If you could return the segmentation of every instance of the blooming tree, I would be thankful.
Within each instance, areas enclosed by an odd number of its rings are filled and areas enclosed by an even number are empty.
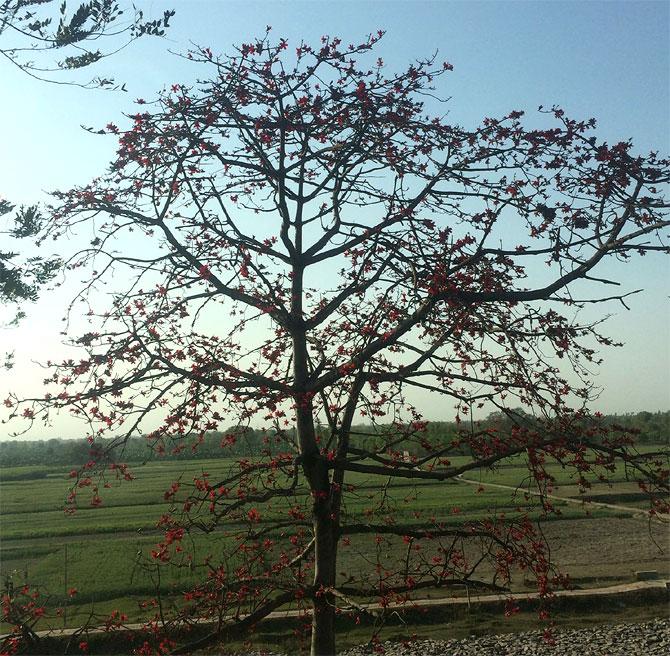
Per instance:
[[[453,522],[449,495],[458,476],[523,454],[543,512],[552,512],[550,462],[573,469],[579,486],[607,477],[621,460],[652,498],[652,513],[666,509],[656,493],[668,490],[668,464],[636,453],[630,433],[611,429],[587,409],[592,392],[587,370],[598,362],[597,348],[613,343],[592,322],[575,319],[575,309],[607,301],[625,303],[625,294],[597,294],[606,260],[608,274],[650,251],[668,252],[660,232],[669,225],[662,188],[670,178],[670,162],[654,153],[639,157],[628,141],[610,145],[591,135],[596,122],[569,119],[560,108],[539,109],[546,129],[525,128],[518,110],[469,130],[429,113],[439,106],[433,87],[452,67],[429,58],[397,74],[388,73],[381,58],[366,62],[381,33],[355,46],[325,36],[317,47],[272,40],[269,33],[220,58],[206,48],[188,54],[210,77],[193,87],[176,85],[139,109],[129,126],[106,125],[119,139],[118,153],[108,172],[88,185],[57,194],[44,238],[89,234],[90,243],[69,260],[68,268],[86,272],[87,281],[73,308],[84,308],[91,329],[71,337],[82,350],[81,358],[54,364],[46,397],[7,402],[13,413],[36,422],[65,407],[88,424],[92,460],[73,474],[74,490],[93,489],[92,503],[101,504],[100,482],[90,472],[132,477],[110,448],[139,433],[159,452],[195,449],[206,433],[232,425],[222,441],[222,457],[250,426],[263,426],[267,444],[255,457],[229,463],[192,481],[166,482],[165,496],[173,508],[158,521],[166,534],[151,556],[167,566],[204,567],[203,583],[184,592],[181,617],[233,617],[246,627],[287,604],[311,611],[311,654],[335,653],[335,617],[340,612],[363,612],[364,602],[402,603],[424,589],[462,585],[506,589],[516,566],[533,574],[544,596],[556,583],[545,543],[530,519],[530,498],[520,500],[517,515]],[[463,427],[456,435],[435,439],[416,406],[418,395],[452,406]],[[423,512],[416,498],[425,484],[444,484],[444,510]],[[185,538],[197,528],[216,536],[220,547],[199,555]],[[505,420],[496,427],[461,421],[482,407],[497,410]]]

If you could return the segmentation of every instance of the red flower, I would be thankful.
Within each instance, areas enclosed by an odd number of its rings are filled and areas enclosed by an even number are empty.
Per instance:
[[[362,101],[367,98],[366,85],[365,81],[360,81],[357,86],[356,93],[357,98]]]
[[[259,512],[257,509],[253,508],[248,511],[247,516],[250,521],[255,522],[259,522],[261,517]]]

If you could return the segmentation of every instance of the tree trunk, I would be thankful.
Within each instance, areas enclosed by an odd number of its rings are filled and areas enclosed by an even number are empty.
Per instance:
[[[323,499],[321,503],[315,503],[314,529],[315,533],[315,565],[314,580],[315,594],[313,602],[312,634],[311,639],[311,656],[335,656],[335,599],[332,593],[326,591],[333,587],[335,583],[336,538],[334,528],[334,522],[331,518],[328,499]]]
[[[311,400],[306,400],[298,405],[296,413],[296,424],[303,462],[303,470],[312,494],[312,517],[315,542],[315,563],[313,584],[314,588],[311,651],[311,656],[333,656],[335,652],[335,609],[334,596],[330,590],[335,584],[335,580],[338,532],[336,516],[333,510],[328,463],[320,453],[315,433]]]
[[[331,488],[328,464],[321,453],[315,430],[312,396],[306,393],[306,384],[309,377],[306,333],[303,326],[302,294],[303,290],[303,265],[298,261],[293,267],[293,274],[291,314],[297,324],[292,331],[294,380],[296,411],[296,427],[302,461],[303,471],[308,482],[312,496],[312,514],[315,543],[315,553],[313,611],[311,643],[311,656],[335,656],[335,607],[334,596],[330,590],[335,584],[338,530],[331,497]],[[302,253],[302,226],[296,218],[296,252]]]
[[[312,415],[312,404],[307,403],[297,411],[298,433],[303,453],[303,470],[309,483],[312,499],[312,517],[315,542],[315,556],[313,586],[314,591],[311,645],[311,656],[333,656],[335,652],[335,600],[331,590],[335,584],[337,545],[337,524],[332,504],[328,463],[318,451]]]

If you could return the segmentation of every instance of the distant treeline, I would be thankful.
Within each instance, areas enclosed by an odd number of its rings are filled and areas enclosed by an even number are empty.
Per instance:
[[[183,439],[183,449],[177,453],[173,452],[174,444],[166,444],[164,453],[160,454],[142,437],[133,438],[127,441],[122,455],[116,455],[121,460],[127,462],[142,462],[160,459],[177,460],[210,459],[225,456],[253,458],[265,450],[286,450],[286,445],[278,444],[262,431],[249,428],[240,429],[232,428],[227,431],[215,431],[206,434],[196,448],[192,448],[195,439],[187,435]],[[23,441],[0,441],[0,467],[22,466],[65,466],[82,464],[91,459],[90,446],[83,440],[54,438],[49,440]],[[638,439],[640,444],[670,444],[670,411],[605,416],[605,420],[608,424],[637,429],[639,433]],[[434,445],[450,443],[465,426],[450,422],[435,421],[428,424],[423,436]],[[368,426],[358,426],[353,429],[358,447],[371,446],[380,439],[375,437],[376,430]],[[496,412],[484,420],[476,422],[479,429],[495,424],[499,426],[510,421]],[[410,444],[405,447],[401,445],[395,448],[406,448],[412,453],[416,449]]]

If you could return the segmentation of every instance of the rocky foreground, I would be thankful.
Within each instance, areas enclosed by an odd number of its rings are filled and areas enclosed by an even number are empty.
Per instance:
[[[385,656],[538,656],[542,655],[571,656],[667,656],[670,652],[670,620],[659,619],[640,624],[624,624],[605,626],[596,626],[585,629],[557,630],[553,633],[554,645],[547,644],[541,631],[475,637],[459,640],[418,640],[409,644],[383,643]],[[366,647],[356,647],[342,652],[339,656],[363,656],[371,653]]]
[[[382,644],[385,656],[667,656],[670,652],[670,620],[658,619],[640,624],[627,624],[595,626],[586,629],[556,630],[553,635],[554,644],[550,645],[544,640],[542,631],[534,631],[475,637],[458,640],[417,640],[408,644],[386,642]],[[368,646],[359,646],[340,652],[339,656],[367,656],[373,653]],[[263,656],[284,656],[279,654],[265,652]],[[261,656],[260,651],[246,656]]]

